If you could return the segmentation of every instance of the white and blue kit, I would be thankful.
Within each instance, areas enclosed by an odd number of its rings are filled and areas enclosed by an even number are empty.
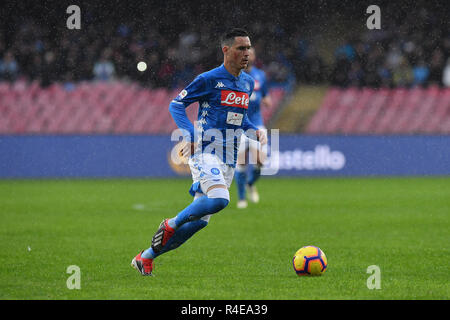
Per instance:
[[[237,130],[237,134],[229,135],[230,131],[235,134],[237,129],[257,131],[257,127],[249,121],[247,111],[255,83],[251,76],[243,72],[237,77],[228,72],[222,63],[222,66],[201,74],[190,84],[170,103],[169,110],[178,127],[184,130],[191,142],[198,142],[196,153],[190,157],[189,162],[193,180],[190,192],[195,200],[166,223],[176,231],[163,247],[157,252],[151,247],[142,253],[141,258],[153,259],[162,254],[179,246],[208,224],[211,215],[225,208],[230,201],[228,188],[209,188],[215,185],[225,185],[229,188],[232,181],[236,164],[238,148],[242,131]],[[188,120],[185,108],[195,102],[199,102],[198,118],[195,126]],[[214,139],[207,134],[214,133]]]
[[[265,130],[262,114],[260,109],[262,100],[267,96],[268,90],[265,72],[262,70],[255,67],[252,67],[248,73],[251,75],[255,82],[254,90],[250,98],[248,113],[249,120],[259,128]],[[245,200],[246,196],[246,185],[251,186],[259,179],[261,171],[259,166],[253,166],[253,168],[247,176],[247,169],[246,165],[242,164],[237,167],[236,178],[239,200]],[[250,146],[247,137],[242,138],[239,150],[243,155]],[[253,148],[260,148],[258,143],[253,146]]]
[[[268,89],[267,84],[266,75],[264,71],[255,67],[252,67],[248,74],[254,79],[255,83],[254,89],[252,94],[250,98],[248,113],[249,120],[259,129],[265,129],[264,123],[260,107],[261,107],[261,103],[264,97],[266,97],[268,93]],[[242,140],[241,138],[240,151],[244,152],[247,147],[248,149],[248,140],[245,136]]]
[[[206,193],[209,187],[216,184],[222,184],[230,187],[233,178],[242,131],[243,133],[252,128],[255,132],[258,128],[248,119],[248,110],[255,85],[254,79],[248,74],[242,71],[237,78],[228,72],[223,65],[201,74],[178,95],[170,104],[169,109],[178,127],[189,133],[190,140],[199,142],[198,146],[199,150],[188,160],[192,174],[193,182],[190,192],[193,196],[197,192]],[[198,118],[195,127],[189,120],[184,109],[194,102],[199,102]]]
[[[264,126],[263,119],[260,108],[261,104],[263,98],[267,96],[268,90],[265,72],[262,70],[255,67],[252,67],[248,74],[254,79],[255,83],[254,89],[252,94],[250,97],[250,101],[248,111],[248,115],[249,119],[255,126],[260,127]]]

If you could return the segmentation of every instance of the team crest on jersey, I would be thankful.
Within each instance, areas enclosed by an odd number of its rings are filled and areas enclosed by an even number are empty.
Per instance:
[[[236,107],[247,109],[248,109],[249,103],[249,97],[247,93],[228,90],[222,90],[221,93],[221,105],[225,106]]]
[[[187,90],[183,89],[185,90],[182,90],[179,94],[179,98],[182,99],[188,94]]]

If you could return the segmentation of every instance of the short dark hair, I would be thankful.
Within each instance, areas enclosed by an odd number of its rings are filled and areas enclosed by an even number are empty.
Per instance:
[[[230,46],[233,44],[235,37],[249,37],[249,33],[244,29],[240,28],[232,28],[225,32],[221,37],[221,46],[227,45]]]

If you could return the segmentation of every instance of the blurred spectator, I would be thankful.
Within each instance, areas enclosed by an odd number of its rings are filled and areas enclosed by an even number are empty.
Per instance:
[[[402,52],[398,43],[392,43],[389,50],[386,55],[386,60],[387,66],[390,70],[394,70],[398,68],[400,64],[405,63],[404,58]]]
[[[43,62],[40,58],[38,61],[39,65],[34,64],[34,69],[35,67],[40,76],[41,85],[45,87],[50,85],[53,82],[57,80],[58,71],[56,57],[53,51],[47,51],[44,55]]]
[[[429,74],[429,69],[426,64],[424,60],[420,60],[418,64],[413,67],[413,74],[414,78],[413,85],[422,85],[427,81]]]
[[[391,87],[393,86],[392,81],[392,74],[387,66],[387,64],[385,63],[379,67],[377,71],[378,76],[379,74],[380,80],[380,87]],[[379,86],[375,86],[373,87],[377,87]]]
[[[0,79],[4,79],[10,81],[15,81],[18,75],[19,68],[12,51],[7,51],[3,56],[3,57],[0,61]]]
[[[114,64],[110,61],[111,55],[111,50],[108,48],[103,51],[101,58],[100,59],[100,60],[95,63],[93,69],[94,79],[97,80],[105,81],[112,80],[115,74],[115,69]]]
[[[341,86],[360,85],[373,87],[412,86],[427,86],[433,84],[442,85],[445,62],[450,53],[450,39],[447,24],[441,19],[446,17],[444,13],[439,10],[431,11],[424,7],[411,8],[411,12],[405,15],[405,11],[402,3],[393,3],[388,4],[385,10],[390,15],[384,19],[382,30],[376,31],[372,30],[353,39],[344,41],[335,51],[335,59],[330,78],[333,85]]]
[[[399,87],[407,87],[411,85],[413,81],[413,72],[411,67],[408,62],[405,58],[401,58],[401,59],[395,67],[392,73],[393,81],[394,86]]]
[[[1,29],[0,30],[0,57],[2,57],[6,49],[6,43],[5,45],[4,35]]]
[[[429,82],[432,84],[441,85],[442,81],[444,65],[445,62],[443,53],[441,49],[438,48],[433,51],[431,58],[430,65],[430,69]]]
[[[111,8],[94,3],[83,5],[83,26],[81,32],[57,27],[56,16],[46,16],[45,21],[39,19],[39,10],[44,10],[41,5],[31,5],[34,9],[17,2],[17,14],[27,11],[21,16],[4,22],[0,18],[0,79],[13,81],[18,77],[39,80],[44,87],[56,81],[68,83],[94,79],[104,81],[114,79],[136,81],[151,87],[181,87],[192,81],[195,76],[220,64],[223,58],[218,43],[219,36],[228,25],[228,19],[222,14],[227,6],[226,2],[216,3],[199,2],[195,5],[180,2],[174,6],[146,5],[135,6],[116,1]],[[254,5],[246,4],[233,12],[233,22],[247,28],[252,37],[252,44],[258,53],[258,60],[254,63],[267,71],[269,83],[276,84],[292,83],[294,78],[301,83],[330,83],[337,86],[362,86],[379,87],[444,84],[446,63],[450,50],[450,40],[443,10],[429,10],[416,5],[402,7],[405,3],[390,2],[383,7],[383,21],[381,30],[371,30],[364,33],[348,31],[339,46],[329,49],[334,55],[334,60],[330,63],[318,52],[316,39],[320,39],[322,33],[331,29],[309,28],[318,21],[311,20],[311,14],[323,7],[327,14],[334,11],[325,8],[330,2],[317,1],[310,4],[294,2],[282,9],[277,4]],[[208,15],[216,17],[196,24],[191,18]],[[144,73],[137,70],[136,64],[140,61],[147,62],[147,69]],[[336,5],[335,9],[351,10],[351,6]]]
[[[364,83],[364,73],[362,69],[361,64],[357,61],[355,61],[351,63],[349,73],[348,71],[348,76],[349,84],[352,86],[362,86]]]
[[[351,61],[355,58],[355,51],[352,45],[348,43],[345,44],[341,46],[336,49],[335,54],[336,58],[341,59],[345,59]]]
[[[332,73],[331,78],[332,84],[338,86],[346,86],[349,84],[348,75],[350,68],[350,62],[346,57],[342,56],[338,56],[336,59]]]

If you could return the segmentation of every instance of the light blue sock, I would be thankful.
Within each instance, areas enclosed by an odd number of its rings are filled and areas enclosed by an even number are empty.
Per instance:
[[[175,219],[176,217],[169,219],[168,222],[167,222],[170,227],[174,229],[177,229],[176,222],[175,224]]]
[[[245,200],[246,198],[246,191],[245,187],[246,183],[246,172],[244,171],[236,171],[235,175],[236,179],[237,186],[238,192],[238,196],[239,200]]]
[[[249,177],[249,180],[247,181],[248,185],[252,186],[252,185],[256,183],[256,182],[260,177],[261,173],[261,169],[260,166],[256,165],[255,165],[251,171],[251,173]]]
[[[156,255],[152,248],[150,246],[150,248],[144,251],[141,255],[142,258],[149,259],[153,259]]]

